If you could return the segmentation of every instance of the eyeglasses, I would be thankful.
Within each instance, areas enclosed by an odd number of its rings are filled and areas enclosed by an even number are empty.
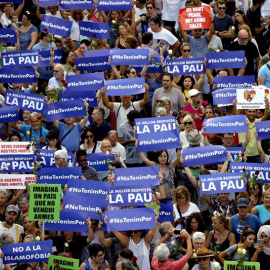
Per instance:
[[[60,70],[53,70],[54,73],[56,73],[60,72]]]
[[[149,6],[147,7],[145,8],[147,9],[152,9],[154,8]]]
[[[63,158],[56,158],[55,156],[54,160],[59,160]]]
[[[197,258],[197,260],[198,262],[202,261],[206,261],[207,260],[206,256],[205,258]]]
[[[183,122],[184,126],[191,125],[194,123],[191,121],[188,122],[184,122],[184,124]]]
[[[92,135],[88,135],[90,136],[85,136],[86,140],[87,139],[95,137]]]
[[[183,52],[190,52],[192,50],[183,50]]]
[[[226,7],[220,7],[217,9],[222,10],[226,10]]]
[[[193,31],[197,32],[201,32],[203,30],[201,29],[196,29]]]
[[[184,201],[182,200],[186,200],[186,197],[176,197],[176,199]]]
[[[139,232],[136,230],[132,230],[131,233],[137,234]]]

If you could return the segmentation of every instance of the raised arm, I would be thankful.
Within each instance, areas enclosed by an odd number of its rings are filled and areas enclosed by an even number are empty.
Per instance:
[[[259,153],[262,163],[264,163],[265,159],[266,156],[261,144],[261,140],[258,140],[258,134],[256,131],[255,134],[256,142]]]
[[[181,152],[179,148],[177,149],[176,158],[173,160],[172,160],[170,164],[173,170],[175,170],[175,169],[180,162],[181,156]]]
[[[158,226],[157,222],[158,214],[159,213],[155,213],[155,228],[150,230],[149,231],[144,237],[145,242],[148,244],[150,244],[154,237]]]
[[[84,128],[86,124],[88,121],[89,115],[88,108],[88,104],[84,99],[84,107],[85,105],[87,115],[85,116],[84,117],[81,121],[80,124],[81,128]]]
[[[124,235],[121,233],[117,231],[114,231],[112,232],[115,236],[120,242],[123,247],[128,247],[130,239],[128,236]]]
[[[105,93],[106,89],[105,87],[104,87],[100,89],[101,97],[102,97],[102,101],[105,107],[110,108],[108,109],[113,110],[114,106],[115,105],[111,102],[109,102],[108,98]]]
[[[180,22],[180,19],[178,15],[178,21],[179,25],[178,30],[184,41],[187,42],[188,36],[188,34],[184,31]]]
[[[23,0],[23,3],[18,6],[18,8],[13,12],[15,13],[18,18],[24,6],[25,2],[25,0]]]
[[[246,149],[246,148],[249,143],[251,138],[250,131],[250,120],[249,122],[248,118],[246,118],[246,122],[247,126],[248,126],[247,131],[245,138],[245,139],[242,143],[243,148]]]
[[[268,97],[264,97],[265,104],[265,108],[264,115],[261,119],[261,121],[267,121],[269,116],[269,102]]]
[[[149,88],[148,84],[144,83],[145,90],[144,97],[142,100],[141,99],[139,104],[141,109],[142,108],[149,102]]]

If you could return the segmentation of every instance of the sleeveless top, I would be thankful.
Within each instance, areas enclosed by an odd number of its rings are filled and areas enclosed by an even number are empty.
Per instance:
[[[93,270],[90,265],[88,259],[84,261],[85,263],[85,270]],[[104,259],[101,264],[102,266],[106,266],[106,263]]]
[[[212,231],[210,232],[211,238],[210,247],[211,251],[212,249],[213,251],[215,246],[219,246],[220,247],[219,251],[221,252],[225,250],[230,247],[229,238],[229,237],[232,232],[230,231],[227,236],[225,240],[221,243],[219,244],[215,243],[213,239],[214,237],[214,231]]]
[[[143,238],[141,240],[138,244],[135,244],[132,239],[131,237],[130,239],[128,248],[133,251],[135,257],[136,255],[137,259],[137,264],[140,270],[150,270],[149,252],[149,250],[147,247]]]
[[[165,170],[163,174],[163,184],[165,188],[166,192],[166,199],[171,199],[173,198],[174,188],[175,190],[174,181],[174,172],[171,167],[172,166],[168,165]]]

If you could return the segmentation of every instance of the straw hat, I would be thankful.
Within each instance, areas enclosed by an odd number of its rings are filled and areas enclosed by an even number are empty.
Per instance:
[[[198,249],[196,254],[195,252],[191,258],[195,259],[200,258],[209,257],[214,256],[214,252],[210,250],[205,247]]]

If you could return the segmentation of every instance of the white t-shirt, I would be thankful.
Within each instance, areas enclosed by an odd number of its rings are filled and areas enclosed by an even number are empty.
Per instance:
[[[171,32],[164,28],[159,32],[153,32],[150,27],[148,30],[149,33],[150,31],[153,35],[153,43],[152,47],[156,46],[158,42],[158,40],[164,40],[171,45],[174,45],[178,40]]]
[[[126,152],[125,147],[121,145],[121,144],[117,142],[117,145],[116,146],[112,148],[112,152],[120,153],[120,155],[125,162],[126,160]]]
[[[135,12],[136,10],[135,17],[135,21],[139,18],[141,14],[146,14],[146,7],[145,7],[142,9],[135,7]],[[140,25],[139,23],[137,27],[136,27],[139,32],[141,32],[142,28],[141,27],[141,22]]]
[[[162,20],[169,21],[176,21],[177,19],[178,14],[181,7],[181,2],[185,2],[184,1],[178,0],[163,0],[163,7]]]
[[[195,212],[200,212],[200,211],[196,204],[195,204],[191,202],[190,201],[190,205],[188,209],[185,213],[181,213],[182,215],[182,217],[186,217]],[[173,210],[175,213],[175,220],[179,219],[180,217],[180,215],[177,209],[177,207],[175,203],[173,206]],[[180,224],[178,224],[176,228],[177,229],[181,230],[182,229],[182,225]]]
[[[14,241],[14,243],[18,243],[19,241],[19,236],[23,234],[24,232],[24,230],[22,226],[18,224],[16,224],[14,223],[10,229],[8,229],[2,225],[2,222],[0,222],[0,234],[7,233],[8,233],[13,237]],[[16,229],[17,228],[19,229]]]
[[[73,41],[80,41],[80,36],[79,23],[75,21],[72,17],[73,16],[69,16],[69,21],[72,21],[73,22],[71,30],[71,32],[70,36]]]

